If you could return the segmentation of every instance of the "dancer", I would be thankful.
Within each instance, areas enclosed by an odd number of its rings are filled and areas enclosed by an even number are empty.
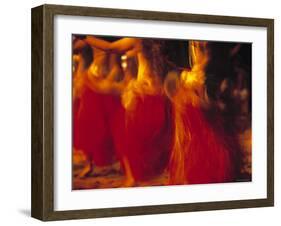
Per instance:
[[[110,43],[92,36],[87,36],[86,42],[97,48],[110,52],[115,52],[123,54],[128,58],[133,57],[137,57],[138,68],[137,77],[130,80],[122,93],[122,103],[124,107],[124,121],[117,130],[114,136],[117,138],[115,144],[122,159],[122,164],[124,167],[127,179],[124,186],[131,186],[135,185],[139,182],[149,180],[161,175],[166,168],[169,160],[172,142],[173,127],[171,103],[165,95],[163,88],[163,84],[164,78],[167,72],[163,54],[164,43],[160,40],[129,38],[124,38],[114,42]]]
[[[176,89],[171,92],[168,89],[168,96],[172,97],[175,115],[175,136],[169,168],[169,184],[193,184],[212,183],[233,181],[235,174],[235,142],[225,133],[219,113],[216,112],[210,116],[210,110],[206,115],[210,101],[206,93],[205,84],[205,68],[209,60],[209,50],[206,42],[190,41],[191,65],[191,70],[185,69],[182,72],[178,81],[176,76],[172,74],[169,76],[174,76]]]
[[[87,157],[89,163],[85,169],[78,176],[83,177],[109,166],[115,162],[116,160],[111,129],[109,124],[113,111],[121,105],[120,99],[116,96],[104,93],[99,89],[97,89],[99,83],[103,82],[106,78],[111,80],[120,75],[122,69],[118,70],[118,63],[114,63],[115,56],[110,56],[105,52],[99,49],[93,49],[82,40],[78,40],[74,45],[74,50],[79,52],[77,69],[74,74],[73,85],[74,85],[73,98],[74,96],[73,104],[74,114],[73,123],[74,121],[73,135],[74,145],[75,149],[82,150]],[[82,54],[86,51],[89,54]],[[89,53],[89,52],[93,54],[93,58]],[[79,104],[76,104],[78,99]],[[92,63],[85,63],[90,61]]]

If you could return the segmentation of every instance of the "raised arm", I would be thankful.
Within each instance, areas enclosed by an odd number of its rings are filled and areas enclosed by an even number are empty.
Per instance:
[[[102,39],[91,36],[87,36],[85,40],[87,43],[93,47],[101,49],[105,51],[110,51],[121,54],[126,52],[127,51],[140,48],[140,44],[141,40],[136,38],[123,38],[114,42],[109,42]]]

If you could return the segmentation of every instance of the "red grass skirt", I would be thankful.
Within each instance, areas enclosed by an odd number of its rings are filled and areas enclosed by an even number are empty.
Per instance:
[[[133,176],[135,180],[147,180],[161,174],[167,166],[169,159],[171,150],[173,135],[172,106],[166,97],[159,95],[146,95],[142,97],[138,96],[134,98],[134,110],[126,112],[124,118],[125,122],[124,126],[123,141],[120,147],[123,146],[123,151],[129,163]]]
[[[235,175],[235,169],[237,164],[235,152],[237,147],[233,138],[227,135],[222,127],[222,123],[221,118],[217,117],[211,121],[208,121],[202,110],[197,107],[193,107],[192,105],[186,105],[184,113],[181,115],[183,124],[182,128],[186,129],[186,134],[190,134],[190,137],[182,148],[183,157],[184,161],[180,161],[177,157],[171,160],[170,169],[171,184],[181,184],[186,182],[189,184],[215,183],[222,182],[227,182],[232,181]],[[176,178],[177,172],[174,171],[178,166],[175,164],[184,164],[184,178]]]
[[[88,88],[86,88],[83,93],[78,104],[74,101],[73,110],[73,144],[75,148],[83,150],[87,157],[97,165],[102,166],[112,164],[115,159],[115,153],[114,148],[113,135],[111,129],[111,124],[114,117],[114,112],[120,108],[121,108],[121,103],[119,97],[113,95],[101,94],[93,91]]]

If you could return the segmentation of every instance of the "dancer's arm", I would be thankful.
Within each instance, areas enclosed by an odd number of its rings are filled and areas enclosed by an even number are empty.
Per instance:
[[[73,49],[74,51],[77,50],[81,49],[88,45],[87,42],[83,41],[85,40],[79,39],[73,42]]]
[[[140,39],[132,38],[123,38],[114,42],[109,42],[102,39],[91,36],[87,36],[85,40],[87,43],[93,47],[101,49],[105,51],[111,51],[117,53],[123,53],[127,51],[131,50],[140,46]]]

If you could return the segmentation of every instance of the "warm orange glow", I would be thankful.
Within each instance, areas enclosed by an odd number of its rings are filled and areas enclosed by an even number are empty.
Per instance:
[[[184,106],[187,104],[190,104],[196,107],[200,107],[200,104],[203,99],[205,75],[204,72],[204,68],[208,60],[208,56],[206,48],[206,42],[192,41],[190,43],[190,60],[192,63],[192,68],[189,70],[185,70],[181,73],[180,78],[180,87],[177,92],[173,100],[175,108],[175,136],[174,145],[172,150],[171,161],[171,168],[170,180],[169,178],[171,184],[183,184],[188,183],[187,178],[185,167],[186,157],[189,154],[185,152],[189,150],[188,146],[192,138],[192,135],[189,128],[185,124],[183,121],[183,115],[185,110]]]
[[[240,169],[241,173],[251,175],[251,151],[252,145],[250,128],[233,138],[224,133],[222,126],[223,121],[217,113],[210,122],[206,114],[212,103],[207,95],[206,86],[206,67],[211,59],[210,54],[210,49],[207,41],[189,41],[188,53],[189,59],[189,68],[172,69],[164,75],[157,74],[152,66],[152,59],[148,58],[142,45],[143,39],[135,38],[124,38],[112,43],[88,35],[84,42],[79,40],[77,46],[90,46],[93,54],[92,62],[87,65],[85,58],[82,53],[73,53],[73,99],[74,149],[73,153],[74,177],[74,187],[78,189],[89,188],[123,187],[142,186],[205,183],[226,182],[233,180],[235,156],[231,151],[236,148],[236,138],[243,152],[243,165]],[[229,85],[225,79],[220,84],[220,92],[226,91]],[[136,62],[135,69],[130,62],[133,58]],[[237,96],[241,96],[238,89]]]
[[[251,174],[252,170],[252,133],[251,129],[246,130],[246,131],[239,135],[239,142],[243,150],[243,155],[242,159],[243,163],[243,167],[241,169],[241,173]]]

